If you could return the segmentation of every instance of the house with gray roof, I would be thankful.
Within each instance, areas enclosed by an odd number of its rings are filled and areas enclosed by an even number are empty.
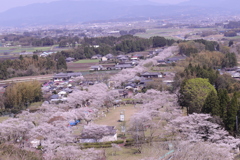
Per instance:
[[[162,73],[154,72],[146,72],[144,73],[143,73],[139,76],[146,78],[162,78],[163,76],[163,74]]]
[[[101,65],[94,65],[96,66],[91,66],[89,70],[91,71],[95,71],[104,70],[106,69]]]
[[[75,58],[69,57],[67,59],[66,57],[66,62],[71,62],[75,60]]]
[[[117,64],[119,65],[115,65],[115,69],[121,69],[122,70],[123,69],[132,68],[134,67],[130,64]]]
[[[102,57],[102,55],[98,54],[93,56],[92,55],[91,59],[101,59]]]
[[[174,57],[173,57],[166,59],[166,63],[173,63],[184,60],[187,58],[183,56],[176,56]]]
[[[80,143],[90,143],[101,142],[116,141],[117,139],[117,129],[113,126],[102,126],[99,128],[99,132],[93,131],[92,133],[91,130],[83,128],[83,130],[80,136]],[[102,130],[103,132],[100,131]]]

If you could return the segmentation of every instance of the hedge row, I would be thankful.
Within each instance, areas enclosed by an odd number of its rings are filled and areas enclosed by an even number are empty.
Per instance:
[[[91,143],[83,143],[83,147],[84,149],[91,148],[109,148],[113,146],[110,144],[114,144],[112,143],[117,144],[121,144],[125,142],[122,140],[118,140],[116,141],[103,142]]]

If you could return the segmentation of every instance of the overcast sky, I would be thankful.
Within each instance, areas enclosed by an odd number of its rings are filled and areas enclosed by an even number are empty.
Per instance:
[[[58,1],[56,0],[0,0],[0,12],[2,12],[8,10],[8,9],[20,6],[24,6],[29,4],[38,3],[42,3],[47,2]],[[187,0],[148,0],[151,1],[162,3],[174,4],[185,1],[189,1]],[[130,1],[132,0],[128,0]]]

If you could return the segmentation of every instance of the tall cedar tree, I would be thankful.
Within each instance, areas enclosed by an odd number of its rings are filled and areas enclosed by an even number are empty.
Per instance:
[[[229,99],[228,93],[226,89],[219,89],[218,94],[219,101],[220,107],[219,105],[220,109],[220,118],[222,118],[225,123],[227,111],[227,106],[228,106],[230,102],[230,97]]]
[[[203,106],[202,111],[204,113],[212,114],[213,115],[220,116],[220,107],[218,98],[217,94],[213,91],[211,91],[208,95]]]
[[[238,107],[237,96],[235,93],[233,97],[231,100],[230,105],[228,105],[227,110],[227,115],[225,125],[226,125],[226,129],[232,131],[236,130],[235,129],[236,115],[237,115]]]

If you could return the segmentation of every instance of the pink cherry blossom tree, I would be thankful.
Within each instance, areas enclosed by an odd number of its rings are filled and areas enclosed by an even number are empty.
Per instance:
[[[224,146],[229,147],[233,149],[238,149],[240,144],[240,140],[233,137],[219,125],[215,123],[211,122],[212,117],[208,114],[191,114],[193,115],[185,116],[180,116],[175,119],[171,121],[167,129],[170,131],[174,132],[175,134],[179,134],[181,138],[192,142],[207,141],[213,143],[218,144],[218,146]]]

